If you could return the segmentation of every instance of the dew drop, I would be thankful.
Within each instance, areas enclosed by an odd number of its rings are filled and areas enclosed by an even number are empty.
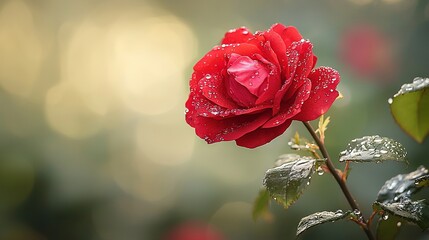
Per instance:
[[[397,222],[396,226],[397,224],[397,227],[401,227],[402,223],[401,222]]]
[[[353,213],[358,216],[362,214],[361,213],[358,209],[354,209]]]
[[[323,171],[322,167],[319,166],[316,171],[318,172],[316,173],[320,176],[324,174],[324,169]]]
[[[388,101],[389,104],[392,104],[393,103],[393,99],[391,98],[389,98]]]

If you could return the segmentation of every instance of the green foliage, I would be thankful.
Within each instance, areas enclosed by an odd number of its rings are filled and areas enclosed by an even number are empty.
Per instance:
[[[429,185],[429,176],[427,173],[426,175],[416,178],[415,181],[416,186],[421,187],[428,187]]]
[[[389,99],[390,107],[393,116],[400,127],[414,139],[421,144],[429,133],[429,78],[415,78],[412,83],[403,85],[397,94],[394,95],[393,99]]]
[[[414,171],[410,173],[406,174],[400,174],[392,178],[385,182],[385,183],[380,190],[377,197],[377,202],[385,203],[394,202],[398,201],[401,198],[409,198],[413,194],[419,191],[422,187],[422,185],[415,184],[416,180],[423,176],[427,175],[428,171],[425,167],[421,166]]]
[[[429,228],[429,206],[425,200],[411,201],[411,196],[419,191],[424,187],[428,186],[427,182],[428,176],[428,169],[422,166],[420,166],[413,172],[406,174],[400,174],[386,181],[378,193],[377,200],[373,205],[373,210],[382,215],[377,226],[377,239],[388,240],[394,239],[397,234],[402,223],[403,222],[415,223],[424,230]]]
[[[391,202],[385,203],[375,202],[373,205],[374,210],[381,211],[381,209],[384,213],[384,216],[392,215],[404,220],[405,221],[414,223],[424,230],[429,227],[429,207],[426,203],[425,200],[413,201],[408,198],[400,198],[398,202]]]
[[[270,198],[269,192],[265,189],[261,189],[256,199],[255,200],[253,207],[252,216],[254,220],[257,220],[259,218],[270,218],[270,214],[271,215],[268,208],[269,208]]]
[[[339,161],[369,162],[380,162],[388,160],[402,161],[406,162],[406,157],[405,159],[407,153],[404,147],[399,143],[391,139],[376,135],[372,136],[367,136],[360,138],[352,140],[348,145],[346,149],[340,153],[340,157]]]
[[[306,186],[309,185],[312,174],[316,171],[316,160],[308,157],[302,157],[294,154],[284,155],[282,156],[287,156],[283,163],[278,161],[282,165],[269,169],[265,174],[264,183],[271,197],[284,207],[286,209],[299,198]]]
[[[348,211],[344,212],[341,210],[337,210],[339,211],[333,212],[327,211],[319,212],[312,214],[301,219],[301,220],[298,225],[296,235],[298,236],[305,231],[312,227],[329,222],[333,222],[344,219],[348,218],[351,214],[351,211]]]
[[[394,240],[398,234],[400,230],[401,224],[402,226],[401,218],[394,215],[390,215],[386,214],[381,217],[378,222],[376,236],[377,236],[377,240]]]

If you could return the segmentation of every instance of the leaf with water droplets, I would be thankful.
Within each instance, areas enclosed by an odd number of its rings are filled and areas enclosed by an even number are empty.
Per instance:
[[[302,218],[298,225],[296,235],[298,236],[305,231],[312,227],[329,222],[333,222],[344,219],[348,218],[351,214],[351,211],[342,212],[344,211],[340,210],[339,210],[335,212],[326,211],[318,212]]]
[[[257,220],[259,218],[269,219],[272,217],[270,212],[269,211],[269,207],[270,197],[269,193],[266,189],[262,189],[255,200],[253,207],[252,216],[254,220]]]
[[[421,144],[429,133],[429,78],[415,78],[412,83],[403,85],[397,94],[395,94],[393,98],[389,99],[390,107],[393,116],[395,120],[402,129],[414,139]]]
[[[301,155],[293,154],[284,154],[279,156],[274,164],[275,167],[278,167],[286,163],[296,161],[303,157],[299,156]]]
[[[401,228],[400,228],[402,224],[401,219],[400,217],[394,215],[390,215],[386,214],[381,217],[380,218],[377,225],[376,236],[377,240],[394,240],[398,234]]]
[[[383,211],[385,216],[389,217],[392,215],[400,218],[408,222],[414,223],[424,230],[429,228],[429,207],[424,200],[414,201],[408,198],[401,198],[400,202],[395,202],[385,203],[375,202],[373,205],[373,209],[377,211]]]
[[[429,174],[422,176],[415,179],[415,184],[419,187],[428,187],[429,185]]]
[[[409,198],[413,194],[419,191],[423,186],[416,184],[416,180],[423,176],[427,176],[428,171],[425,167],[421,166],[416,170],[407,174],[400,174],[392,178],[385,182],[385,183],[380,190],[377,197],[377,201],[383,203],[396,202],[402,198]]]
[[[299,198],[305,188],[309,183],[312,175],[316,170],[316,164],[317,160],[307,157],[300,157],[293,159],[289,159],[281,165],[273,168],[266,171],[264,179],[264,184],[269,192],[271,197],[284,207],[286,209]]]
[[[404,147],[399,143],[391,139],[376,135],[372,136],[367,136],[360,138],[352,140],[348,145],[346,149],[340,153],[340,157],[339,161],[369,162],[380,162],[388,160],[402,161],[406,162],[406,157],[405,159],[407,153]]]

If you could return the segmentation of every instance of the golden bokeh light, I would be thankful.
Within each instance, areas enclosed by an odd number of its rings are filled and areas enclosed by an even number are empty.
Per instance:
[[[71,85],[66,82],[64,82],[53,87],[47,92],[45,106],[47,120],[51,127],[58,132],[68,137],[78,139],[89,136],[97,132],[102,127],[103,121],[102,116],[98,115],[89,108],[81,94]]]
[[[171,15],[163,15],[161,16],[136,19],[131,17],[118,19],[111,29],[108,38],[114,50],[114,63],[111,65],[115,67],[114,72],[116,80],[116,84],[120,97],[128,108],[143,114],[151,115],[162,114],[173,108],[185,93],[183,86],[185,81],[184,70],[195,56],[197,41],[190,28],[183,22],[177,18]]]
[[[192,130],[184,123],[179,122],[169,123],[165,123],[152,121],[142,122],[137,129],[136,136],[137,145],[139,154],[144,158],[159,164],[172,166],[181,164],[190,160],[194,149],[195,141],[195,137]]]
[[[237,201],[235,202],[230,202],[226,203],[217,210],[213,215],[210,221],[210,224],[214,225],[217,229],[224,233],[231,238],[234,239],[234,236],[238,236],[241,231],[245,231],[250,226],[256,224],[251,220],[252,204],[241,201]]]
[[[38,77],[44,55],[44,51],[39,34],[34,23],[33,14],[32,10],[24,2],[17,0],[7,2],[0,8],[0,86],[10,93],[16,95],[24,97],[30,95],[33,88]]]
[[[61,26],[58,36],[60,55],[60,77],[58,85],[49,90],[46,100],[46,112],[50,125],[59,132],[67,136],[75,138],[82,138],[90,135],[98,130],[106,122],[110,111],[121,109],[129,112],[153,116],[184,108],[181,103],[185,97],[186,91],[185,70],[196,55],[197,41],[191,29],[182,21],[173,15],[160,10],[146,11],[141,10],[112,11],[112,6],[105,6],[88,17],[76,22],[66,22]]]
[[[60,66],[61,82],[66,82],[79,93],[87,108],[96,113],[102,115],[107,113],[111,104],[113,95],[112,88],[109,84],[109,77],[110,65],[109,61],[112,57],[111,53],[105,39],[107,29],[103,26],[98,25],[92,20],[86,20],[78,24],[68,23],[63,24],[59,33],[60,57]]]
[[[179,177],[178,171],[174,169],[158,165],[150,161],[137,157],[131,157],[128,155],[122,155],[120,154],[111,160],[111,168],[112,174],[118,186],[126,192],[134,196],[149,202],[156,202],[161,205],[169,205],[173,203],[175,194],[177,194],[177,180]]]

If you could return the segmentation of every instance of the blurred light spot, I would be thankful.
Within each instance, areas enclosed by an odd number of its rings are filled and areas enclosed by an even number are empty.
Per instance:
[[[340,53],[344,63],[346,63],[354,72],[360,76],[358,79],[366,79],[362,77],[367,77],[373,81],[391,81],[394,77],[398,68],[394,45],[391,38],[378,29],[371,25],[358,25],[350,27],[342,36],[340,46]]]
[[[151,115],[164,113],[173,108],[184,93],[184,70],[188,65],[195,55],[196,51],[197,40],[189,27],[182,21],[171,15],[164,15],[159,17],[134,19],[132,18],[122,18],[116,22],[110,31],[109,38],[113,47],[115,56],[113,66],[115,67],[114,71],[119,94],[125,105],[131,109],[138,112]]]
[[[12,155],[13,156],[3,155],[0,161],[0,212],[5,209],[12,208],[22,203],[28,196],[31,192],[33,188],[34,182],[34,167],[29,160],[22,156],[18,156]]]
[[[375,0],[348,0],[351,2],[357,5],[366,5],[371,3]]]
[[[235,239],[242,235],[243,231],[249,231],[249,226],[250,228],[254,224],[251,217],[252,205],[246,202],[231,202],[225,204],[217,210],[211,219],[210,223],[214,225],[218,229],[228,237],[228,239]]]
[[[63,24],[59,31],[61,80],[63,82],[67,82],[70,87],[74,87],[76,91],[80,94],[81,99],[88,110],[101,115],[106,114],[113,99],[113,93],[112,86],[109,85],[109,79],[110,59],[113,57],[106,42],[106,29],[96,25],[93,21],[88,20],[74,25],[69,23]]]
[[[102,121],[101,117],[89,109],[81,94],[72,86],[64,82],[51,88],[46,95],[45,108],[45,112],[48,122],[53,129],[66,136],[77,139],[83,138],[91,135],[97,132],[102,127]]]
[[[401,0],[381,0],[385,3],[390,4],[395,4],[403,1]]]
[[[207,224],[198,222],[185,222],[177,226],[167,233],[165,237],[161,238],[164,240],[219,240],[224,239],[220,233],[216,231],[213,227]]]
[[[142,122],[139,126],[136,133],[137,135],[137,141],[138,151],[147,159],[159,164],[166,165],[177,165],[190,160],[195,144],[195,137],[191,130],[189,132],[189,127],[183,122],[179,122],[169,124],[150,122]]]
[[[177,186],[177,170],[157,165],[144,159],[138,158],[138,157],[130,160],[126,155],[117,155],[112,162],[112,169],[114,177],[117,183],[123,190],[132,195],[150,202],[156,202],[160,205],[164,204],[167,205],[171,204],[177,191],[176,184]]]
[[[21,96],[28,96],[31,92],[39,73],[43,56],[43,51],[40,39],[34,25],[32,11],[23,1],[8,1],[0,11],[0,85],[8,92]]]

